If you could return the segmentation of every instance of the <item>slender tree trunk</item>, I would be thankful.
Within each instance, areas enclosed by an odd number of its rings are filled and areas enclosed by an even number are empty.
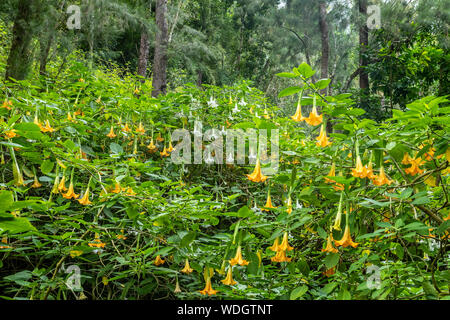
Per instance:
[[[156,37],[154,58],[153,69],[153,90],[152,95],[156,97],[161,94],[165,94],[167,90],[167,61],[168,29],[166,17],[167,9],[167,0],[156,0],[156,22],[157,28]]]
[[[36,6],[36,0],[19,0],[18,5],[18,12],[14,22],[12,38],[12,43],[6,67],[5,79],[8,80],[12,78],[18,80],[24,80],[28,74],[32,61],[32,55],[30,46],[33,35],[33,29],[31,25],[32,20]]]
[[[321,62],[321,78],[328,78],[329,54],[329,35],[328,24],[326,19],[327,17],[327,13],[326,2],[320,2],[319,6],[319,10],[320,16],[319,24],[321,35],[321,45],[322,49]],[[326,94],[326,88],[321,92]]]
[[[53,41],[54,37],[54,32],[52,32],[56,30],[52,30],[47,36],[43,37],[40,41],[40,60],[39,58],[40,67],[39,71],[40,75],[44,76],[47,74],[46,71],[46,67],[48,62],[48,58]]]
[[[44,76],[47,74],[46,71],[50,50],[54,40],[57,29],[58,24],[61,18],[61,14],[56,14],[56,16],[49,16],[46,22],[46,27],[49,29],[43,32],[45,33],[40,39],[40,45],[39,64],[40,68],[39,71],[40,75]],[[59,10],[63,12],[65,5],[65,1],[62,1]]]
[[[203,78],[203,72],[200,70],[198,70],[197,75],[197,84],[196,82],[197,87],[202,88]]]
[[[329,58],[329,50],[330,52],[329,43],[329,30],[327,20],[327,4],[324,0],[319,3],[319,25],[321,36],[321,46],[322,50],[321,59],[321,78],[323,79],[328,78]],[[327,121],[326,128],[327,132],[331,133],[333,130],[331,121]],[[324,88],[326,89],[321,90],[321,94],[326,95],[328,89]]]
[[[148,33],[144,26],[142,26],[141,38],[140,43],[140,50],[138,66],[138,75],[144,78],[145,79],[141,79],[141,82],[144,82],[147,75],[147,70],[149,55],[149,38]]]
[[[367,15],[367,0],[359,0],[359,10],[361,21],[360,20],[359,34],[360,56],[360,88],[363,94],[368,94],[369,84],[369,77],[367,72],[368,60],[366,56],[368,43],[368,28],[366,23]]]

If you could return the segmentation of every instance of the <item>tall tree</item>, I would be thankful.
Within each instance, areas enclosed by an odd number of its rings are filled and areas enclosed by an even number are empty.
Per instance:
[[[153,69],[153,89],[152,96],[156,97],[161,94],[165,94],[167,90],[167,65],[168,27],[166,18],[167,10],[167,0],[157,0],[155,12],[157,29],[156,34]]]
[[[360,89],[363,90],[363,94],[367,94],[366,89],[369,89],[369,76],[367,71],[367,67],[369,63],[367,55],[368,39],[369,34],[368,29],[366,22],[367,16],[367,0],[358,0],[359,9],[360,17],[359,24],[360,22],[359,31],[359,35],[360,57],[360,82],[359,80],[360,85]]]
[[[57,28],[61,18],[63,14],[66,1],[63,0],[59,6],[59,10],[55,10],[58,6],[58,1],[54,2],[50,1],[46,3],[46,8],[45,15],[41,7],[41,12],[44,20],[42,24],[44,26],[42,30],[39,39],[39,73],[43,76],[47,74],[46,70],[49,56],[50,52],[52,46],[57,32]]]
[[[12,78],[17,80],[21,80],[25,79],[29,71],[32,60],[32,54],[30,45],[33,37],[33,29],[32,22],[37,6],[37,0],[19,0],[17,14],[14,22],[11,48],[7,62],[5,77],[7,81]]]
[[[322,51],[321,60],[321,78],[328,78],[329,54],[329,33],[327,19],[327,5],[325,1],[321,1],[319,5],[319,25],[321,36],[321,53]],[[326,89],[321,92],[325,93]]]
[[[149,41],[149,37],[148,32],[144,26],[143,25],[141,33],[140,46],[139,54],[138,69],[138,75],[143,77],[144,78],[145,78],[147,74],[147,70],[149,55],[149,50],[150,46]],[[144,79],[140,80],[144,82]]]

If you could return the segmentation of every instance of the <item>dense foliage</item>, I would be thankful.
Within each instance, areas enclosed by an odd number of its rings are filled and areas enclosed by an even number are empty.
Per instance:
[[[232,299],[449,299],[450,163],[450,111],[448,95],[448,51],[446,41],[438,37],[442,30],[411,26],[392,42],[388,28],[375,33],[368,52],[371,87],[365,93],[351,87],[346,64],[357,67],[352,54],[342,54],[346,43],[355,35],[335,32],[330,58],[339,61],[326,79],[317,70],[316,35],[309,37],[308,58],[298,53],[298,39],[293,30],[301,30],[306,35],[313,32],[309,21],[296,22],[293,14],[303,6],[316,13],[318,8],[314,2],[287,1],[285,8],[270,6],[270,1],[188,1],[169,8],[173,43],[169,48],[169,92],[152,98],[152,80],[135,73],[138,57],[131,42],[139,38],[142,31],[154,32],[150,13],[143,11],[146,1],[97,1],[94,13],[123,22],[123,28],[111,29],[108,24],[90,24],[98,38],[94,41],[87,28],[73,34],[56,25],[58,43],[76,39],[55,47],[43,73],[33,62],[25,80],[7,79],[0,83],[0,293],[2,299]],[[224,138],[230,130],[268,130],[272,139],[279,131],[279,140],[264,150],[261,140],[256,151],[245,141],[245,164],[228,163],[229,154],[223,153],[223,164],[213,163],[209,138],[201,138],[201,163],[174,163],[172,155],[181,147],[171,134],[178,129],[189,130],[195,150],[195,138],[214,128]],[[0,74],[7,70],[12,21],[0,22]],[[338,14],[346,6],[334,0],[328,18],[343,24],[352,13]],[[270,160],[280,163],[275,172],[267,173]],[[50,0],[41,10],[56,13]],[[284,19],[280,26],[269,23],[281,15]],[[44,27],[38,40],[46,42]],[[0,8],[14,8],[8,0]]]

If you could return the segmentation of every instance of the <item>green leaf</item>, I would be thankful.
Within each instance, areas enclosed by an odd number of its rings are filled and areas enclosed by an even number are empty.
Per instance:
[[[290,296],[290,300],[295,300],[299,298],[305,294],[308,290],[308,286],[304,285],[299,287],[298,287],[291,292]]]
[[[0,212],[4,212],[10,208],[14,202],[13,196],[12,192],[8,191],[0,191]]]
[[[281,72],[283,73],[279,73],[275,75],[279,77],[290,78],[295,78],[299,76],[293,73],[285,72]]]
[[[321,79],[317,81],[314,85],[316,88],[316,89],[321,90],[327,88],[331,81],[331,79]]]
[[[424,281],[422,285],[427,298],[427,299],[431,300],[435,300],[438,299],[438,293],[431,283],[427,281]]]
[[[439,234],[441,234],[448,230],[450,227],[450,220],[447,220],[445,221],[438,227],[437,232]]]
[[[31,223],[25,218],[19,218],[15,217],[11,216],[13,217],[7,219],[1,218],[0,219],[0,230],[4,231],[8,231],[10,233],[18,233],[30,231],[37,231],[35,227],[31,225]]]
[[[43,173],[48,175],[49,174],[52,172],[54,165],[55,164],[51,161],[47,159],[48,160],[44,160],[41,165],[41,170]]]
[[[122,154],[123,152],[123,148],[119,144],[112,142],[110,145],[110,149],[112,153],[117,154]]]
[[[182,247],[186,247],[195,240],[196,236],[196,232],[192,231],[188,233],[182,238],[180,246]]]
[[[312,69],[307,63],[303,62],[296,70],[298,72],[306,79],[307,79],[314,75],[316,71],[312,70]]]
[[[302,87],[294,86],[293,87],[289,87],[281,91],[278,96],[280,98],[292,95],[297,93],[301,91],[302,89]]]
[[[237,215],[239,217],[246,218],[244,217],[249,217],[254,215],[253,211],[251,210],[246,206],[245,206],[238,210]]]
[[[135,219],[139,214],[138,210],[136,208],[132,207],[128,207],[126,210],[126,212],[129,218],[131,219]]]
[[[340,256],[338,253],[329,253],[331,254],[327,254],[327,255],[324,262],[327,269],[330,269],[334,267],[338,264]]]
[[[418,205],[427,204],[431,202],[429,198],[430,197],[422,197],[415,199],[412,203],[412,205]]]

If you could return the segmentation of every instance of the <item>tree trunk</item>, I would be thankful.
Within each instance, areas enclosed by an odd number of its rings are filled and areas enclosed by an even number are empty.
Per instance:
[[[329,37],[328,24],[326,19],[327,17],[327,10],[325,2],[320,2],[319,6],[319,10],[320,16],[319,24],[321,35],[321,45],[322,49],[321,62],[321,78],[323,79],[328,78],[329,54]],[[323,95],[326,93],[326,89],[322,90]]]
[[[42,77],[47,75],[46,69],[48,61],[49,54],[57,31],[58,24],[61,18],[61,14],[51,15],[47,12],[47,16],[45,26],[46,24],[46,30],[42,33],[44,33],[40,38],[39,66],[40,66],[39,72]],[[65,2],[66,1],[62,1],[59,10],[60,12],[64,12]]]
[[[153,69],[153,89],[152,96],[156,97],[161,94],[165,94],[167,89],[167,62],[168,28],[166,19],[167,5],[167,0],[156,0],[156,22],[157,28],[155,46]]]
[[[46,76],[46,67],[48,62],[48,58],[52,43],[53,42],[54,34],[55,33],[51,32],[46,36],[40,39],[40,60],[39,58],[40,67],[39,72],[41,76]],[[51,30],[54,31],[56,30]]]
[[[18,12],[14,22],[12,37],[12,43],[7,63],[5,77],[6,81],[12,78],[18,80],[24,80],[28,74],[32,60],[32,55],[30,46],[33,34],[33,30],[31,23],[35,8],[36,0],[19,0],[18,5]]]
[[[328,78],[329,56],[329,32],[327,20],[327,4],[324,0],[319,3],[319,25],[321,36],[321,46],[322,50],[321,59],[321,78],[324,79]],[[327,121],[326,128],[327,132],[330,133],[334,130],[333,129],[331,121]],[[320,91],[322,95],[326,95],[327,90],[326,88]]]
[[[359,0],[359,11],[361,20],[360,21],[359,34],[360,56],[360,88],[363,94],[368,94],[367,90],[369,89],[369,77],[367,72],[368,60],[366,56],[368,43],[368,28],[366,23],[367,15],[367,0]]]
[[[141,82],[144,82],[147,75],[147,70],[149,55],[149,38],[148,33],[144,26],[142,26],[141,38],[140,43],[140,52],[138,66],[138,75],[142,77]]]
[[[197,84],[196,82],[197,87],[201,89],[202,88],[203,78],[203,72],[200,70],[198,70],[197,75]]]

